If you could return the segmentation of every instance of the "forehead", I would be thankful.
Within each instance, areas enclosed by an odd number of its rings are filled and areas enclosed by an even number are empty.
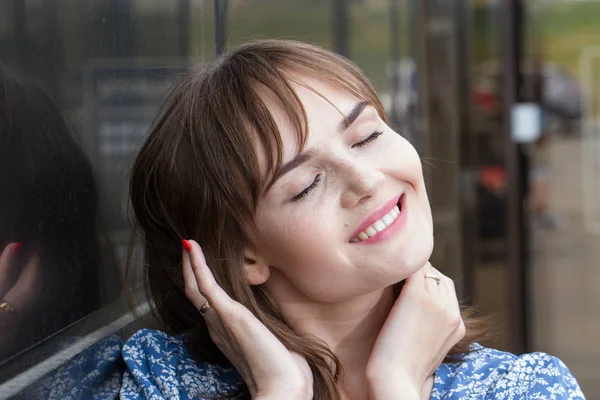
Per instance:
[[[316,136],[335,134],[342,119],[348,115],[360,99],[343,89],[327,83],[317,78],[301,75],[296,78],[296,82],[292,82],[291,84],[302,105],[306,114],[308,124],[307,128],[308,134],[307,143],[309,147],[311,142]],[[284,160],[289,159],[302,150],[299,146],[296,133],[281,103],[268,90],[264,89],[258,93],[265,102],[269,109],[277,126],[283,144]]]

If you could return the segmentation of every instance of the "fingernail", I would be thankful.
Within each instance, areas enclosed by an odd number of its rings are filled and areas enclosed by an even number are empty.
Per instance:
[[[182,242],[183,247],[189,252],[191,251],[191,246],[189,242],[187,240],[183,239]]]
[[[17,253],[20,249],[22,247],[22,243],[20,242],[19,242],[15,243],[15,244],[11,250],[12,253]]]

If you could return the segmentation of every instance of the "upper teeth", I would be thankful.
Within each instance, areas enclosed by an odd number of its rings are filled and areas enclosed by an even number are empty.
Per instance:
[[[400,213],[399,207],[397,205],[380,219],[368,227],[363,231],[359,233],[353,241],[362,241],[372,237],[393,223],[398,217]]]

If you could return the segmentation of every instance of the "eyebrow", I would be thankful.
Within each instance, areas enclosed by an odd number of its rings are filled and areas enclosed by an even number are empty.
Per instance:
[[[342,120],[338,127],[338,132],[341,133],[350,127],[360,115],[363,111],[369,104],[365,101],[361,101],[355,105],[351,112]]]
[[[276,181],[284,175],[308,161],[317,154],[317,151],[311,149],[299,154],[291,160],[283,164],[281,168],[276,173],[266,189],[267,192]],[[338,132],[341,133],[350,127],[356,120],[368,105],[367,101],[361,101],[356,104],[348,115],[342,120],[338,126]]]

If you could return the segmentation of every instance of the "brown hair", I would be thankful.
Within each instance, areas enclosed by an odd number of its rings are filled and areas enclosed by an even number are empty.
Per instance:
[[[182,275],[180,239],[192,238],[202,246],[207,262],[217,281],[231,297],[245,306],[278,337],[287,348],[306,357],[314,375],[314,399],[340,399],[337,383],[342,367],[333,353],[321,340],[300,336],[286,324],[277,307],[261,286],[251,286],[245,280],[243,270],[243,250],[253,230],[253,218],[259,197],[282,163],[282,144],[277,127],[265,101],[257,92],[258,87],[267,88],[281,104],[296,131],[301,150],[307,138],[307,116],[291,83],[302,84],[297,78],[298,74],[314,76],[367,102],[385,119],[384,109],[373,88],[357,67],[345,58],[315,46],[293,41],[263,40],[245,44],[231,49],[216,60],[191,73],[174,87],[133,166],[131,178],[131,200],[136,219],[134,235],[138,235],[143,245],[146,289],[156,315],[169,333],[186,333],[186,343],[193,355],[205,361],[228,362],[210,339],[202,318],[185,296]],[[480,331],[478,322],[466,318],[467,336],[452,350],[451,355],[465,353]],[[257,153],[261,149],[267,157],[267,169],[260,172]]]

